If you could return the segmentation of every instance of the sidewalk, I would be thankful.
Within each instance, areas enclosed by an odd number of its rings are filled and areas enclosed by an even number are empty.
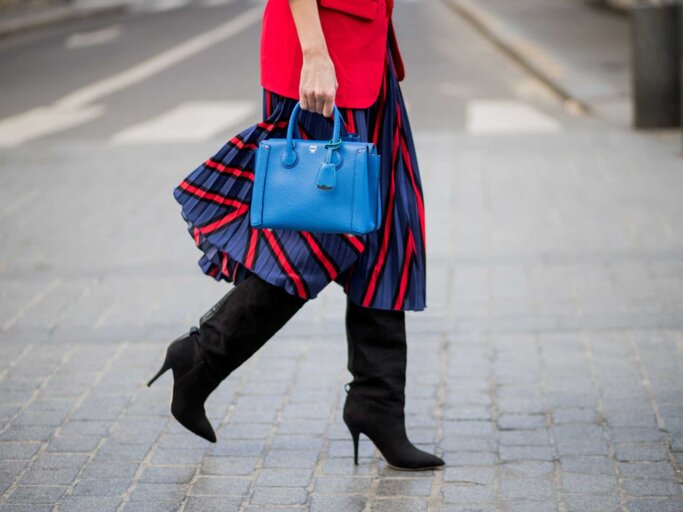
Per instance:
[[[85,0],[78,2],[71,2],[65,5],[47,1],[25,3],[0,9],[0,38],[38,28],[90,17],[124,13],[128,9],[131,2],[126,0],[99,0],[95,2]]]
[[[619,126],[629,126],[631,117],[629,62],[630,43],[628,14],[598,7],[577,0],[444,0],[474,24],[491,39],[564,97],[604,119]]]

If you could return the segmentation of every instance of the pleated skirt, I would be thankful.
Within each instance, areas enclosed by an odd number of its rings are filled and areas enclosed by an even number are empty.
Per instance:
[[[385,71],[377,101],[366,109],[339,108],[343,118],[342,134],[357,133],[361,141],[373,141],[381,157],[380,185],[383,204],[383,221],[378,230],[366,235],[329,234],[279,229],[255,229],[249,223],[249,211],[254,175],[255,152],[260,141],[269,138],[284,138],[291,112],[297,100],[263,89],[262,121],[240,132],[191,172],[174,190],[174,197],[181,206],[181,214],[196,245],[201,252],[199,266],[206,275],[237,284],[251,273],[304,299],[313,299],[330,281],[339,284],[352,302],[365,307],[388,310],[423,310],[426,306],[426,251],[424,201],[419,169],[407,113],[390,52],[387,47]],[[297,119],[302,139],[329,140],[332,135],[332,120],[302,109]]]

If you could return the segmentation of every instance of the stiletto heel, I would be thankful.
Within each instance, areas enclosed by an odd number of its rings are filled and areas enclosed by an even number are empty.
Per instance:
[[[349,429],[351,433],[353,441],[354,453],[354,464],[357,465],[359,464],[358,459],[358,451],[359,439],[360,431],[352,429],[349,426]]]
[[[171,368],[170,357],[169,359],[168,352],[167,354],[164,361],[162,366],[158,372],[147,382],[147,386],[149,387],[155,381],[165,372],[169,369]]]

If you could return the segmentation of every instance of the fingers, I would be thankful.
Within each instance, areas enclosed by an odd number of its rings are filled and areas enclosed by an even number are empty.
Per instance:
[[[314,92],[300,92],[300,109],[309,111],[324,115],[326,117],[330,117],[333,112],[334,99],[335,97],[334,93],[313,91]]]
[[[333,112],[334,101],[333,97],[332,99],[329,98],[324,101],[322,111],[322,115],[325,117],[329,117],[331,116]]]

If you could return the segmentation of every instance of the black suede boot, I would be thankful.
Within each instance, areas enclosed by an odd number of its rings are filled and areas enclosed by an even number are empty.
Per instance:
[[[406,433],[404,412],[407,353],[404,312],[373,309],[354,304],[347,297],[346,325],[348,348],[348,368],[354,379],[345,385],[347,393],[343,411],[343,419],[352,436],[354,447],[354,463],[358,465],[358,448],[359,434],[364,433],[377,447],[388,464],[395,469],[408,470],[429,469],[446,464],[441,458],[417,448],[409,440]]]
[[[193,326],[189,332],[175,340],[168,346],[165,359],[161,368],[147,384],[149,386],[168,369],[172,367],[174,380],[171,410],[174,417],[190,431],[212,442],[216,442],[216,435],[205,413],[204,403],[208,397],[228,375],[248,359],[286,323],[303,305],[306,301],[290,294],[280,287],[272,285],[252,273],[232,289],[200,319],[199,328]]]

